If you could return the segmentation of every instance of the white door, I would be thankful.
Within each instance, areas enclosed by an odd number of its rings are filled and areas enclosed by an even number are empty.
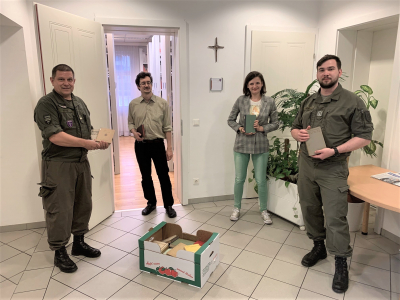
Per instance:
[[[54,66],[61,63],[69,65],[74,69],[76,81],[74,93],[85,101],[91,113],[91,122],[95,128],[111,128],[108,95],[108,88],[106,72],[105,43],[103,29],[100,23],[92,21],[36,3],[36,9],[38,24],[38,30],[41,52],[41,57],[43,72],[44,93],[50,93],[52,89],[50,81],[51,71]],[[104,151],[89,151],[89,157],[92,174],[94,178],[92,190],[93,204],[93,211],[89,226],[91,228],[98,224],[114,212],[113,177],[111,147]]]

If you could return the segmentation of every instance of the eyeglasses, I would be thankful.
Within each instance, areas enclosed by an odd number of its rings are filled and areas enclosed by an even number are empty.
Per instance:
[[[141,81],[140,86],[152,85],[152,82],[148,81],[149,82],[142,82]]]

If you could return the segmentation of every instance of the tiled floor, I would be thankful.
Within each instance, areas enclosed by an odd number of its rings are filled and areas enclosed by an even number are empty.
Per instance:
[[[354,247],[353,257],[349,259],[350,267],[350,286],[345,295],[333,293],[331,286],[334,269],[334,258],[330,256],[311,268],[305,268],[300,263],[301,258],[312,247],[312,243],[302,231],[283,219],[273,216],[274,225],[268,226],[262,224],[255,199],[247,199],[243,205],[241,219],[235,223],[228,220],[233,201],[223,201],[182,206],[176,206],[178,217],[172,220],[165,216],[162,206],[148,216],[142,216],[140,210],[118,212],[90,231],[87,235],[86,241],[94,247],[101,248],[102,256],[94,259],[81,257],[73,257],[79,268],[77,272],[70,274],[62,273],[53,266],[53,252],[48,249],[46,241],[46,229],[38,229],[4,233],[0,233],[0,299],[154,299],[160,300],[173,299],[277,299],[281,300],[336,299],[378,299],[400,299],[400,261],[399,246],[384,237],[372,233],[367,236],[356,233],[351,233],[351,242]],[[220,233],[220,264],[204,287],[200,289],[139,271],[138,244],[137,239],[150,228],[162,221],[172,221],[182,225],[186,232],[196,232],[199,228]]]

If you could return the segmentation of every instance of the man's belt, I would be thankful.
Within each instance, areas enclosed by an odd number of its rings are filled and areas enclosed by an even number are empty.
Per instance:
[[[160,138],[155,138],[157,139],[149,140],[144,140],[141,142],[146,143],[162,143],[164,139]]]

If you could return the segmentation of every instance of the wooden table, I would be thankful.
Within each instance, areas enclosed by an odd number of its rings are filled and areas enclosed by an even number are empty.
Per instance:
[[[362,234],[367,235],[368,233],[368,225],[370,204],[400,213],[400,187],[382,181],[377,179],[371,178],[371,175],[374,175],[392,171],[372,165],[364,165],[349,168],[348,184],[350,188],[349,190],[350,194],[365,201],[362,228]]]

